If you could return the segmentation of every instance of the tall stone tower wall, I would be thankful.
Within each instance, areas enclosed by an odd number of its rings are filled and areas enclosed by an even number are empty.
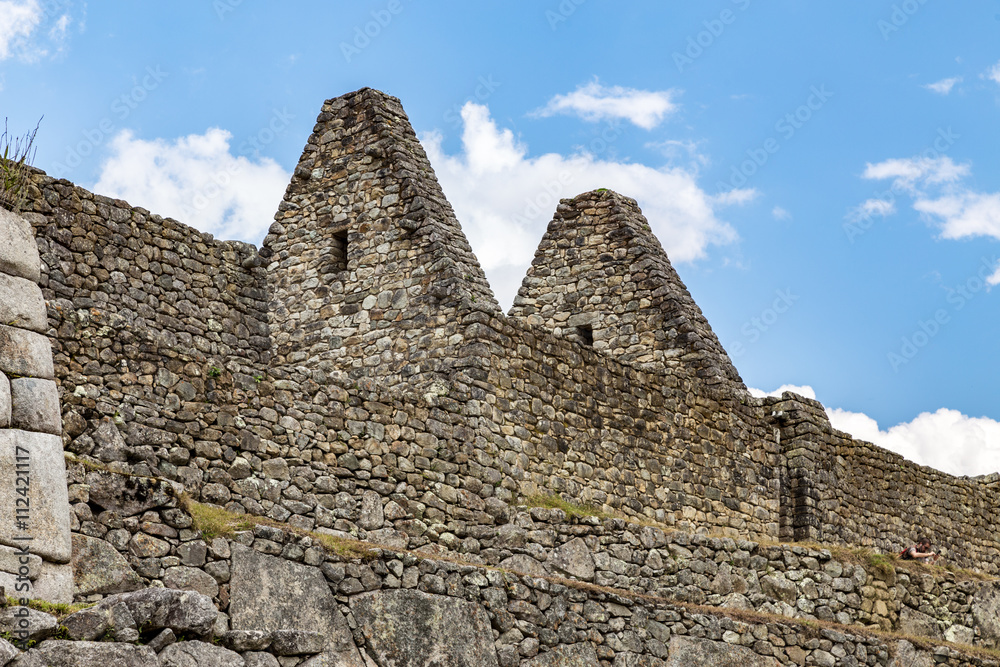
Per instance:
[[[620,360],[658,374],[692,374],[710,383],[731,382],[741,385],[741,379],[701,311],[678,276],[635,201],[608,190],[597,190],[560,203],[549,225],[510,312],[511,317],[539,325]]]

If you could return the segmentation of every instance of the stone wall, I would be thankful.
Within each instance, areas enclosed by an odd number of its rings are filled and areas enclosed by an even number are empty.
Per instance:
[[[69,451],[127,473],[158,476],[180,484],[195,499],[306,529],[323,528],[384,541],[406,539],[409,547],[466,540],[473,529],[494,527],[524,495],[549,493],[688,531],[711,531],[734,537],[855,543],[895,552],[924,530],[946,545],[951,561],[996,572],[994,481],[957,479],[916,466],[831,429],[821,404],[792,395],[763,401],[750,396],[631,199],[603,191],[562,202],[510,317],[503,317],[397,99],[366,89],[325,103],[263,248],[215,239],[176,222],[35,172],[26,217],[36,229],[54,370],[63,404],[63,441]],[[594,345],[579,336],[587,325]]]
[[[324,544],[322,534],[307,535],[264,524],[236,532],[232,537],[206,537],[196,529],[167,484],[74,465],[69,466],[77,528],[95,536],[104,525],[103,537],[74,537],[81,557],[74,562],[79,598],[100,604],[63,621],[72,639],[84,641],[113,637],[126,642],[138,628],[140,640],[162,650],[165,642],[156,624],[120,625],[120,615],[103,612],[129,597],[120,594],[147,585],[187,590],[209,597],[222,612],[209,624],[216,645],[242,653],[272,652],[286,665],[307,664],[312,654],[335,655],[350,666],[368,656],[380,664],[424,665],[433,654],[465,659],[461,664],[511,667],[664,665],[694,667],[701,665],[985,665],[997,662],[974,657],[959,646],[942,646],[943,639],[967,645],[997,646],[998,583],[977,581],[918,564],[892,569],[850,554],[833,555],[830,550],[665,532],[656,527],[593,517],[568,518],[561,510],[519,508],[499,528],[480,528],[463,542],[477,546],[463,554],[430,544],[415,550],[384,548],[341,540]],[[924,637],[933,652],[866,631],[867,626]]]
[[[47,328],[44,299],[37,283],[40,276],[40,260],[31,226],[17,214],[0,207],[0,585],[8,594],[20,598],[34,597],[56,602],[69,602],[72,598],[70,524],[66,493],[66,478],[61,438],[62,423],[49,339],[44,335]]]

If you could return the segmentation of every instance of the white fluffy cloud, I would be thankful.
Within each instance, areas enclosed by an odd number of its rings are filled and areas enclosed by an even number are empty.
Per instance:
[[[148,141],[135,138],[130,131],[121,131],[110,143],[111,156],[103,163],[100,178],[92,189],[105,195],[120,198],[224,239],[232,239],[261,244],[291,176],[270,158],[252,160],[245,156],[233,155],[230,148],[231,133],[212,127],[201,135],[191,135],[171,141],[160,139]]]
[[[0,4],[0,60],[4,60],[12,56],[14,51],[28,39],[40,23],[42,15],[42,11],[37,0],[2,0]]]
[[[57,52],[61,48],[72,20],[69,14],[63,13],[60,5],[49,2],[44,4],[36,0],[0,0],[0,61],[15,57],[27,62],[32,62],[49,55],[54,48]],[[46,37],[42,35],[42,26],[49,26]],[[61,10],[53,13],[53,9]]]
[[[554,153],[531,157],[509,129],[498,128],[487,107],[469,102],[462,108],[463,132],[461,153],[452,156],[443,152],[441,134],[432,131],[421,138],[436,173],[502,305],[509,307],[559,200],[603,186],[636,199],[673,261],[690,261],[704,256],[708,245],[729,243],[738,238],[734,229],[716,215],[720,207],[745,201],[753,192],[741,189],[721,200],[700,189],[693,172],[677,167],[654,168],[640,164],[618,162],[601,157],[601,150],[620,136],[620,129],[609,129],[591,148],[566,156]]]
[[[1000,422],[984,417],[969,417],[956,410],[942,408],[933,413],[923,412],[911,421],[882,430],[874,419],[863,413],[852,412],[836,408],[827,408],[833,427],[888,450],[895,452],[914,462],[954,475],[976,476],[1000,471]],[[784,391],[793,391],[809,398],[815,398],[815,392],[808,386],[785,385],[771,393],[749,389],[754,396],[779,396]]]
[[[556,95],[537,114],[541,116],[551,116],[559,113],[577,115],[588,121],[594,122],[607,119],[625,119],[644,129],[649,130],[659,125],[666,116],[676,110],[677,106],[673,99],[676,91],[648,91],[616,86],[603,86],[596,80],[578,87],[574,92],[563,95]]]
[[[931,91],[941,95],[948,95],[956,84],[962,81],[962,76],[946,78],[936,82],[924,85],[923,87]]]

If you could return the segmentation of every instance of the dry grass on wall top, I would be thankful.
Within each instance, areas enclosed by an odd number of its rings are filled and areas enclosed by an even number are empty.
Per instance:
[[[312,531],[301,529],[263,517],[233,513],[219,506],[201,503],[193,500],[184,493],[179,498],[179,506],[192,517],[193,527],[201,532],[204,539],[210,540],[216,537],[234,538],[237,532],[251,530],[256,526],[266,526],[313,539],[330,553],[346,559],[374,560],[379,554],[378,547],[356,540],[352,540]]]

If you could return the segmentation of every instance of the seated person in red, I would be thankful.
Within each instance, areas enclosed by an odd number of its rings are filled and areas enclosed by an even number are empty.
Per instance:
[[[900,556],[901,560],[916,560],[927,563],[931,561],[935,561],[939,558],[939,554],[931,551],[931,541],[926,537],[919,537],[916,544],[904,549]]]

